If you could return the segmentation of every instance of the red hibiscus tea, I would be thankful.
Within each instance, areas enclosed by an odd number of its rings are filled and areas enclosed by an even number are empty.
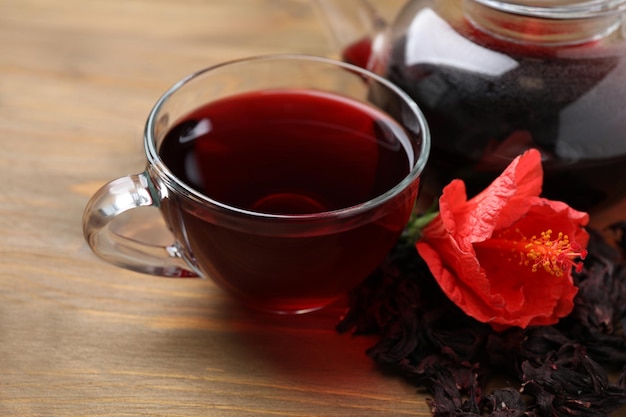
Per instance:
[[[582,46],[561,49],[553,56],[544,51],[508,51],[516,63],[516,68],[496,77],[476,71],[419,63],[407,66],[405,56],[392,56],[388,77],[417,100],[426,115],[433,133],[433,147],[427,180],[437,190],[455,178],[463,178],[468,186],[468,194],[474,195],[486,187],[516,155],[529,148],[539,149],[543,156],[545,173],[544,196],[551,199],[562,200],[578,209],[587,211],[604,207],[626,196],[626,183],[622,180],[626,158],[626,125],[622,106],[623,72],[614,71],[618,63],[615,57],[593,57],[594,46]],[[524,79],[532,81],[531,85],[523,84]],[[576,57],[567,57],[568,52]]]
[[[160,157],[171,172],[188,186],[212,200],[217,207],[224,206],[237,213],[240,218],[232,221],[221,219],[189,202],[172,196],[161,201],[161,208],[177,239],[190,249],[188,255],[201,274],[208,276],[249,304],[266,310],[288,312],[311,310],[330,303],[354,287],[379,264],[395,243],[406,223],[416,197],[418,180],[390,201],[367,213],[368,220],[329,223],[318,213],[327,213],[367,204],[403,181],[414,167],[416,156],[413,141],[403,128],[388,115],[356,100],[332,93],[305,89],[275,89],[240,93],[216,100],[196,109],[181,119],[168,131],[159,148]],[[286,224],[280,223],[282,217],[290,217]],[[320,222],[321,227],[311,227],[314,222]],[[245,222],[254,217],[254,225]],[[323,220],[311,220],[314,215]]]
[[[235,60],[210,67],[185,77],[164,93],[151,110],[145,127],[144,148],[148,165],[142,173],[115,178],[95,193],[85,207],[82,231],[93,252],[106,261],[131,270],[159,276],[210,278],[247,306],[278,313],[296,313],[316,310],[344,297],[384,259],[402,233],[413,208],[430,148],[429,129],[421,112],[407,94],[388,81],[368,71],[332,59],[300,55],[273,55]],[[159,209],[163,221],[156,221],[137,208]],[[384,107],[375,103],[372,96],[384,94],[387,99]]]

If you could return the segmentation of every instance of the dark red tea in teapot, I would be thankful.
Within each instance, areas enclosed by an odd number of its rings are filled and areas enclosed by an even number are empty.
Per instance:
[[[424,179],[432,194],[438,195],[442,187],[455,177],[465,179],[470,196],[480,191],[516,156],[531,147],[541,150],[545,174],[544,195],[552,199],[562,200],[579,209],[591,211],[609,204],[626,196],[626,44],[620,14],[625,2],[613,2],[597,8],[575,2],[561,2],[557,5],[537,6],[535,1],[414,1],[409,3],[386,34],[383,47],[374,45],[367,65],[383,74],[410,94],[424,112],[431,128],[433,142],[429,165]],[[344,50],[344,58],[363,64],[362,51],[366,49],[361,41]]]

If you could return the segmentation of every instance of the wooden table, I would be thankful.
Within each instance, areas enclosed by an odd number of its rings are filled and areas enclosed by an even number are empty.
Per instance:
[[[334,52],[317,13],[308,0],[0,0],[0,285],[0,416],[296,416],[429,416],[427,404],[410,384],[378,372],[364,352],[373,340],[335,333],[334,328],[342,309],[334,308],[303,317],[264,317],[241,310],[209,281],[162,279],[126,271],[103,262],[92,254],[82,238],[81,215],[89,196],[107,180],[143,170],[142,128],[149,110],[162,92],[182,76],[208,65],[238,57],[275,52],[299,52],[328,55]],[[404,1],[378,0],[390,14]]]
[[[334,53],[324,26],[309,0],[0,0],[0,271],[0,416],[298,416],[368,416],[427,415],[427,405],[411,386],[395,378],[381,375],[363,352],[373,341],[334,332],[341,309],[331,309],[305,317],[272,319],[243,312],[209,281],[164,279],[134,273],[106,264],[92,254],[82,238],[81,215],[89,196],[107,180],[143,170],[142,126],[151,107],[164,90],[184,75],[208,65],[238,57],[275,52]],[[389,10],[402,2],[382,0]]]

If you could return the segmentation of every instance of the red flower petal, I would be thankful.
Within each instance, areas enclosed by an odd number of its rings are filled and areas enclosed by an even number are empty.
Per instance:
[[[438,283],[447,296],[469,315],[481,321],[490,323],[497,328],[551,324],[569,313],[573,307],[573,298],[577,291],[571,280],[571,258],[577,256],[574,247],[585,248],[589,238],[583,227],[588,221],[588,214],[576,211],[563,203],[539,198],[542,182],[541,156],[537,150],[530,150],[514,160],[499,178],[477,196],[467,201],[464,183],[459,180],[452,181],[444,190],[440,200],[440,215],[424,228],[422,239],[415,244],[421,256],[425,259]]]

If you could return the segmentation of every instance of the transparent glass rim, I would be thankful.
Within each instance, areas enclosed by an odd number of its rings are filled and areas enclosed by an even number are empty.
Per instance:
[[[301,54],[271,54],[242,58],[228,61],[205,68],[191,74],[179,81],[167,90],[159,99],[149,114],[144,133],[144,145],[147,158],[151,168],[156,169],[160,180],[165,182],[169,188],[200,204],[209,206],[221,212],[252,218],[271,220],[296,221],[309,221],[314,220],[348,218],[361,214],[380,206],[400,194],[423,174],[430,153],[431,139],[429,128],[424,115],[418,106],[409,95],[394,84],[382,77],[372,72],[357,66],[330,58]],[[360,204],[330,211],[306,214],[275,214],[253,211],[230,205],[211,198],[199,192],[182,181],[170,171],[159,156],[154,133],[160,111],[169,98],[184,86],[197,78],[214,70],[227,66],[238,65],[261,60],[274,60],[307,61],[339,67],[381,84],[390,90],[400,98],[412,112],[419,125],[421,140],[420,152],[409,174],[392,188],[374,198]]]
[[[586,19],[619,13],[626,10],[626,0],[555,0],[550,2],[543,0],[472,0],[488,7],[504,12],[532,17],[552,19]]]

